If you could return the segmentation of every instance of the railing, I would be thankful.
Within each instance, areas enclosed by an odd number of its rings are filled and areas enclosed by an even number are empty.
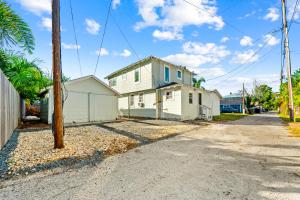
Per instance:
[[[208,120],[206,121],[211,121],[213,116],[212,115],[212,109],[204,105],[199,105],[199,119]]]

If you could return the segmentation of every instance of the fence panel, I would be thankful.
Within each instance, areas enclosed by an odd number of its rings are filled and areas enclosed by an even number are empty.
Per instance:
[[[0,71],[0,150],[4,146],[11,136],[15,128],[17,128],[20,116],[20,96],[16,90],[11,83],[10,83],[1,70]]]

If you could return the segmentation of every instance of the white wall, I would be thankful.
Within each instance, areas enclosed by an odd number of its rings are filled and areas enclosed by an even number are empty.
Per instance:
[[[162,106],[161,117],[167,119],[181,119],[181,113],[182,109],[181,105],[182,99],[181,97],[182,93],[180,89],[165,89],[167,90],[162,90],[162,101],[163,99]],[[166,92],[169,91],[173,93],[173,98],[171,99],[166,99]]]
[[[195,119],[199,117],[199,98],[198,96],[200,92],[190,87],[182,87],[182,120],[191,120]],[[189,102],[189,93],[192,93],[193,95],[193,102],[191,105]],[[203,93],[202,95],[202,101],[203,99]]]
[[[126,75],[126,79],[123,79],[123,75],[116,76],[116,86],[110,86],[121,94],[138,91],[150,89],[152,88],[152,63],[148,63],[148,64],[139,65],[130,71],[122,73]],[[133,82],[135,81],[134,77],[135,69],[140,69],[140,81],[138,82]]]
[[[151,91],[143,92],[144,103],[144,107],[140,107],[138,104],[139,93],[134,94],[134,105],[132,106],[130,106],[130,116],[142,117],[151,118],[155,118],[156,116],[156,104],[155,106],[156,98],[156,94],[155,90],[153,90]],[[128,116],[128,96],[122,96],[124,97],[120,97],[118,101],[120,102],[118,104],[119,108],[119,114],[122,116]]]

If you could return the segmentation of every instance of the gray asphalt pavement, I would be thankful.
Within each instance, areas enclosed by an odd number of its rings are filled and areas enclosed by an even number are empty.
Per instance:
[[[288,199],[295,200],[300,199],[300,138],[291,137],[278,117],[273,113],[250,116],[234,122],[199,127],[198,130],[147,145],[142,146],[120,155],[110,157],[95,166],[88,166],[83,168],[70,170],[36,174],[19,180],[8,181],[2,184],[0,191],[0,199],[242,199],[246,200],[255,199]]]

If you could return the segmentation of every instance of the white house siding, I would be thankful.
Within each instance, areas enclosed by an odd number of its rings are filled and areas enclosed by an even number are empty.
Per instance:
[[[181,105],[182,101],[181,95],[182,97],[182,91],[179,89],[181,88],[177,89],[173,88],[175,89],[163,89],[162,92],[162,106],[161,117],[165,119],[181,119],[182,109]],[[172,99],[166,99],[166,92],[168,91],[172,92]]]
[[[221,100],[219,96],[214,92],[210,92],[210,96],[212,112],[213,116],[217,116],[220,115],[220,100]]]
[[[198,96],[200,92],[199,90],[191,88],[192,87],[182,87],[182,120],[191,120],[195,119],[199,117],[199,98]],[[192,93],[193,95],[193,101],[191,105],[189,102],[189,93]],[[202,98],[203,100],[203,96],[202,94]]]
[[[155,80],[153,82],[153,88],[154,88],[167,84],[164,80],[164,67],[167,66],[170,68],[170,81],[168,82],[175,82],[181,84],[192,85],[192,73],[182,68],[177,67],[173,65],[166,64],[165,62],[156,61],[152,61],[153,71],[153,75],[155,78]],[[178,70],[182,72],[182,78],[180,79],[177,78],[177,72]]]
[[[134,95],[134,105],[132,106],[130,106],[130,116],[140,117],[151,118],[155,118],[156,116],[156,104],[155,106],[156,98],[156,91],[154,90],[150,90],[152,91],[147,91],[131,94]],[[119,105],[119,111],[121,116],[128,116],[128,96],[123,96],[119,98],[118,107]],[[139,94],[142,93],[144,101],[143,100],[144,106],[145,107],[140,107],[138,104],[139,98]]]
[[[116,120],[118,113],[118,97],[113,91],[101,84],[93,78],[89,78],[85,80],[75,81],[69,84],[66,83],[65,86],[67,90],[63,93],[68,96],[64,104],[63,112],[64,118],[64,123],[70,123],[77,122],[75,123],[86,122],[99,121]],[[52,123],[53,103],[53,90],[54,89],[50,88],[48,94],[49,97],[48,102],[48,123]]]
[[[139,65],[137,66],[130,71],[124,73],[113,78],[116,78],[116,86],[110,86],[121,94],[127,93],[144,90],[151,89],[152,87],[152,63],[147,63],[149,64]],[[136,69],[140,69],[140,80],[139,82],[135,82],[134,78],[134,74]]]

